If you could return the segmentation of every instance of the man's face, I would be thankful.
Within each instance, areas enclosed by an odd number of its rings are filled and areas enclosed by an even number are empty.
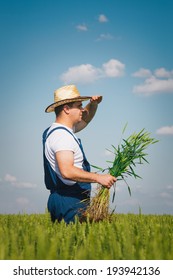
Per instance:
[[[82,106],[82,102],[80,101],[75,102],[73,104],[71,108],[70,106],[70,115],[73,120],[74,120],[74,124],[75,124],[81,121],[82,119],[82,115],[84,110]]]

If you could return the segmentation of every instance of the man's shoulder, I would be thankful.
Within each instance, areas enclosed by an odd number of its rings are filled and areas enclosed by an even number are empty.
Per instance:
[[[50,141],[54,139],[60,139],[58,140],[62,139],[70,141],[72,141],[72,139],[76,139],[77,140],[76,136],[74,134],[71,130],[64,126],[56,125],[57,126],[53,125],[48,129],[47,134],[47,138],[51,139],[50,140]]]

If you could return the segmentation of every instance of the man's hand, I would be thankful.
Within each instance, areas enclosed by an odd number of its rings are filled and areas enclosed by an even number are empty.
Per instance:
[[[90,100],[91,103],[97,102],[95,103],[99,104],[102,100],[102,96],[92,96]]]
[[[110,187],[114,185],[114,184],[117,180],[117,178],[109,174],[98,174],[97,181],[99,184],[109,189]]]

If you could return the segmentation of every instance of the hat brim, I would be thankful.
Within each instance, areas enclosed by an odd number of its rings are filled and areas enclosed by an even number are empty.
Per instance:
[[[54,109],[59,106],[62,105],[73,102],[81,101],[85,101],[90,99],[92,98],[88,96],[85,96],[81,97],[77,97],[69,99],[62,100],[57,102],[53,103],[46,108],[45,111],[46,113],[53,112],[54,112]]]

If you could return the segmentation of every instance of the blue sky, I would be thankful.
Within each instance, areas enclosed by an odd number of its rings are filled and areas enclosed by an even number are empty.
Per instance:
[[[143,179],[136,180],[128,179],[133,194],[130,198],[126,186],[122,182],[117,184],[115,204],[117,213],[138,213],[140,207],[144,214],[173,214],[173,107],[173,35],[172,31],[173,21],[173,4],[171,0],[133,1],[123,0],[68,1],[48,0],[25,0],[21,1],[1,0],[0,5],[0,57],[1,82],[0,87],[1,102],[0,119],[1,138],[0,153],[0,213],[44,213],[49,193],[44,186],[42,158],[42,133],[55,119],[54,114],[45,114],[44,109],[53,102],[53,90],[66,84],[75,84],[82,95],[103,95],[103,101],[99,106],[97,114],[85,130],[80,132],[79,136],[82,140],[90,164],[106,167],[109,165],[106,161],[111,160],[111,154],[105,149],[110,149],[112,145],[118,145],[124,125],[128,122],[125,137],[144,128],[160,142],[148,148],[148,164],[138,167],[137,171]]]

